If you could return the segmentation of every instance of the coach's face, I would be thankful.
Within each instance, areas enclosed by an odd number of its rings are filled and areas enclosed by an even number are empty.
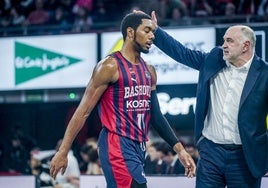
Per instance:
[[[246,53],[248,49],[249,45],[249,42],[243,34],[240,27],[230,27],[226,32],[223,38],[224,42],[222,46],[223,50],[223,59],[230,62],[231,64],[235,65],[235,66],[244,61],[243,58],[244,53]]]

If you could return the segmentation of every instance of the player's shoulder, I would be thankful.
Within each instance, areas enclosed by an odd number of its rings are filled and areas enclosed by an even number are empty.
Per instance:
[[[97,66],[100,67],[107,69],[117,69],[117,61],[113,56],[109,55],[110,56],[107,56],[100,61],[98,62]]]

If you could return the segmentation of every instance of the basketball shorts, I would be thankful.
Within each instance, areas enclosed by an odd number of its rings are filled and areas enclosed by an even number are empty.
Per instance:
[[[110,132],[105,128],[103,128],[100,133],[98,142],[100,163],[107,183],[107,188],[130,188],[132,179],[136,180],[140,184],[147,182],[145,176],[143,167],[145,158],[145,143],[141,143],[136,141],[130,140],[129,138],[123,137],[114,133]]]

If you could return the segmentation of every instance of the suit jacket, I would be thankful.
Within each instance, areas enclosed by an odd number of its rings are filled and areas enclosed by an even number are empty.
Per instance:
[[[238,115],[238,126],[244,153],[247,163],[252,174],[256,177],[262,177],[268,170],[268,137],[266,123],[266,118],[268,111],[268,64],[255,54],[245,82],[241,97]],[[208,106],[210,98],[209,80],[227,65],[223,59],[223,52],[221,47],[215,47],[208,53],[187,49],[179,42],[170,36],[160,28],[157,28],[155,32],[155,37],[154,44],[169,56],[175,60],[183,64],[199,71],[199,75],[197,87],[197,96],[195,115],[195,140],[197,141],[201,137],[205,118],[208,110]]]

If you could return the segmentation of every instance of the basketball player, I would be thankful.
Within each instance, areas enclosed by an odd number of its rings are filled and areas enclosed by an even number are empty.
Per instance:
[[[146,180],[143,168],[145,153],[145,144],[149,128],[151,124],[163,139],[167,141],[177,153],[181,162],[185,169],[185,175],[192,178],[195,174],[196,166],[191,156],[187,153],[177,137],[164,117],[161,113],[156,93],[156,74],[155,69],[151,66],[147,65],[141,57],[140,53],[148,53],[154,39],[154,29],[153,24],[149,15],[141,13],[130,13],[123,18],[121,25],[121,29],[124,41],[122,49],[108,56],[97,64],[83,97],[68,126],[61,146],[52,160],[50,167],[50,173],[53,179],[60,170],[63,174],[67,164],[67,154],[76,136],[94,107],[98,102],[99,113],[103,128],[100,133],[98,143],[100,160],[108,188],[147,188]]]

